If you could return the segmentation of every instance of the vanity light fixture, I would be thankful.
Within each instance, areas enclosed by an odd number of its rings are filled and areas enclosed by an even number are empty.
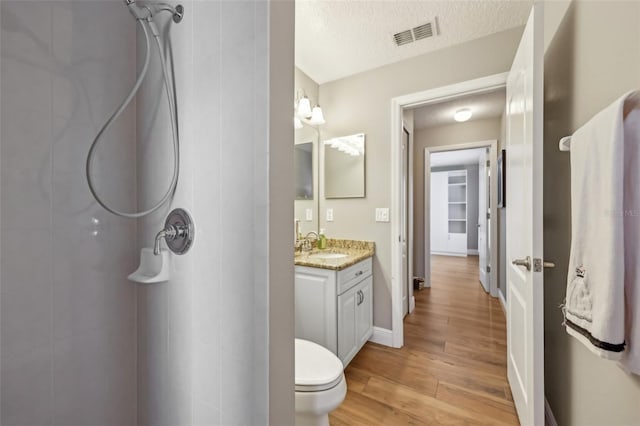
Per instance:
[[[317,105],[313,108],[311,117],[309,123],[313,125],[321,125],[325,123],[325,122],[322,111],[319,105]]]
[[[463,122],[468,121],[471,117],[472,115],[472,111],[468,108],[458,109],[454,114],[454,120],[458,122]]]
[[[321,107],[316,104],[312,110],[310,101],[303,90],[302,96],[297,95],[294,104],[294,129],[301,129],[304,123],[314,126],[323,125],[325,121]]]
[[[309,98],[305,95],[303,95],[303,97],[298,101],[297,110],[297,115],[302,118],[308,118],[312,116],[312,113],[311,106]]]

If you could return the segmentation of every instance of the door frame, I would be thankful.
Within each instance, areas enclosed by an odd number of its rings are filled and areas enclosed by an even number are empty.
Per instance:
[[[431,273],[431,237],[430,239],[431,217],[430,199],[431,189],[430,162],[430,157],[431,153],[462,150],[466,149],[483,148],[489,147],[490,151],[488,157],[490,161],[490,170],[491,176],[496,176],[497,172],[497,162],[498,140],[489,140],[473,142],[461,144],[426,147],[424,151],[424,238],[425,249],[424,252],[425,277],[430,287],[431,283],[430,277]],[[498,272],[498,265],[497,256],[493,254],[498,244],[497,219],[498,215],[497,204],[497,185],[491,184],[489,192],[490,206],[490,233],[489,237],[492,250],[490,258],[490,266],[491,270],[490,279],[490,294],[493,298],[498,296],[498,284],[497,280]]]
[[[488,92],[505,87],[508,73],[505,72],[423,91],[396,97],[391,99],[391,200],[392,212],[402,212],[400,195],[402,174],[402,162],[403,112],[405,108],[416,107],[448,100],[467,95]],[[401,220],[398,214],[392,214],[390,231],[391,249],[391,287],[392,309],[392,347],[403,347],[404,338],[403,327],[402,286],[402,253],[399,239],[401,227]]]
[[[407,234],[406,239],[407,249],[407,279],[406,286],[407,290],[408,314],[411,314],[415,308],[415,299],[413,289],[413,280],[414,270],[413,266],[414,258],[414,240],[413,236],[414,228],[414,217],[413,213],[414,203],[413,190],[414,184],[413,180],[414,168],[413,164],[414,160],[413,144],[414,133],[414,129],[410,132],[402,122],[403,136],[407,136],[407,147],[408,151],[407,156],[408,163],[407,172],[407,197],[406,201],[407,225]]]

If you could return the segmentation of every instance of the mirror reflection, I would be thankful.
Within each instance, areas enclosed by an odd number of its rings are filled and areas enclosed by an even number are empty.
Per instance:
[[[294,185],[295,191],[294,214],[295,220],[299,221],[300,227],[300,232],[306,235],[310,231],[318,232],[318,152],[318,131],[305,123],[301,128],[295,130],[294,164],[295,180]]]
[[[297,144],[294,151],[294,160],[296,200],[314,200],[313,179],[313,162],[314,158],[313,153],[313,142],[309,142],[305,143]]]
[[[326,199],[337,198],[361,198],[365,197],[365,135],[362,133],[329,139],[324,141],[324,194]]]

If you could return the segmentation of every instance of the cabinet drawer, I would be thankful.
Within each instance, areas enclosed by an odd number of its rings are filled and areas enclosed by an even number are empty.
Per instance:
[[[338,290],[338,294],[341,294],[349,289],[365,278],[372,274],[372,258],[368,258],[356,264],[338,272],[337,284]]]

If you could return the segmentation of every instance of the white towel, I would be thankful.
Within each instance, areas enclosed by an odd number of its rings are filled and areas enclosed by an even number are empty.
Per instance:
[[[629,310],[625,308],[625,254],[637,257],[636,242],[630,243],[632,239],[637,239],[639,226],[631,220],[624,220],[633,213],[626,211],[634,202],[626,196],[637,190],[623,184],[640,165],[637,160],[624,161],[628,152],[637,152],[637,147],[626,149],[626,145],[637,141],[634,137],[626,135],[624,125],[625,101],[640,96],[639,92],[629,92],[598,114],[576,132],[571,139],[571,191],[572,213],[572,239],[565,306],[565,322],[567,332],[583,343],[593,352],[606,359],[621,360],[626,347],[625,332],[632,329],[628,326],[625,330],[625,315],[629,318]],[[629,282],[628,288],[637,285]],[[624,244],[630,242],[628,251]],[[636,127],[630,131],[639,132]],[[636,186],[640,185],[636,179]]]
[[[625,339],[627,346],[622,356],[621,367],[628,372],[640,375],[640,109],[633,109],[626,117],[624,121],[625,156],[624,197],[623,204],[625,213],[624,218],[624,230],[625,238],[624,245],[625,253],[624,257],[625,273],[625,304],[626,314]],[[640,108],[640,95],[636,105]]]

